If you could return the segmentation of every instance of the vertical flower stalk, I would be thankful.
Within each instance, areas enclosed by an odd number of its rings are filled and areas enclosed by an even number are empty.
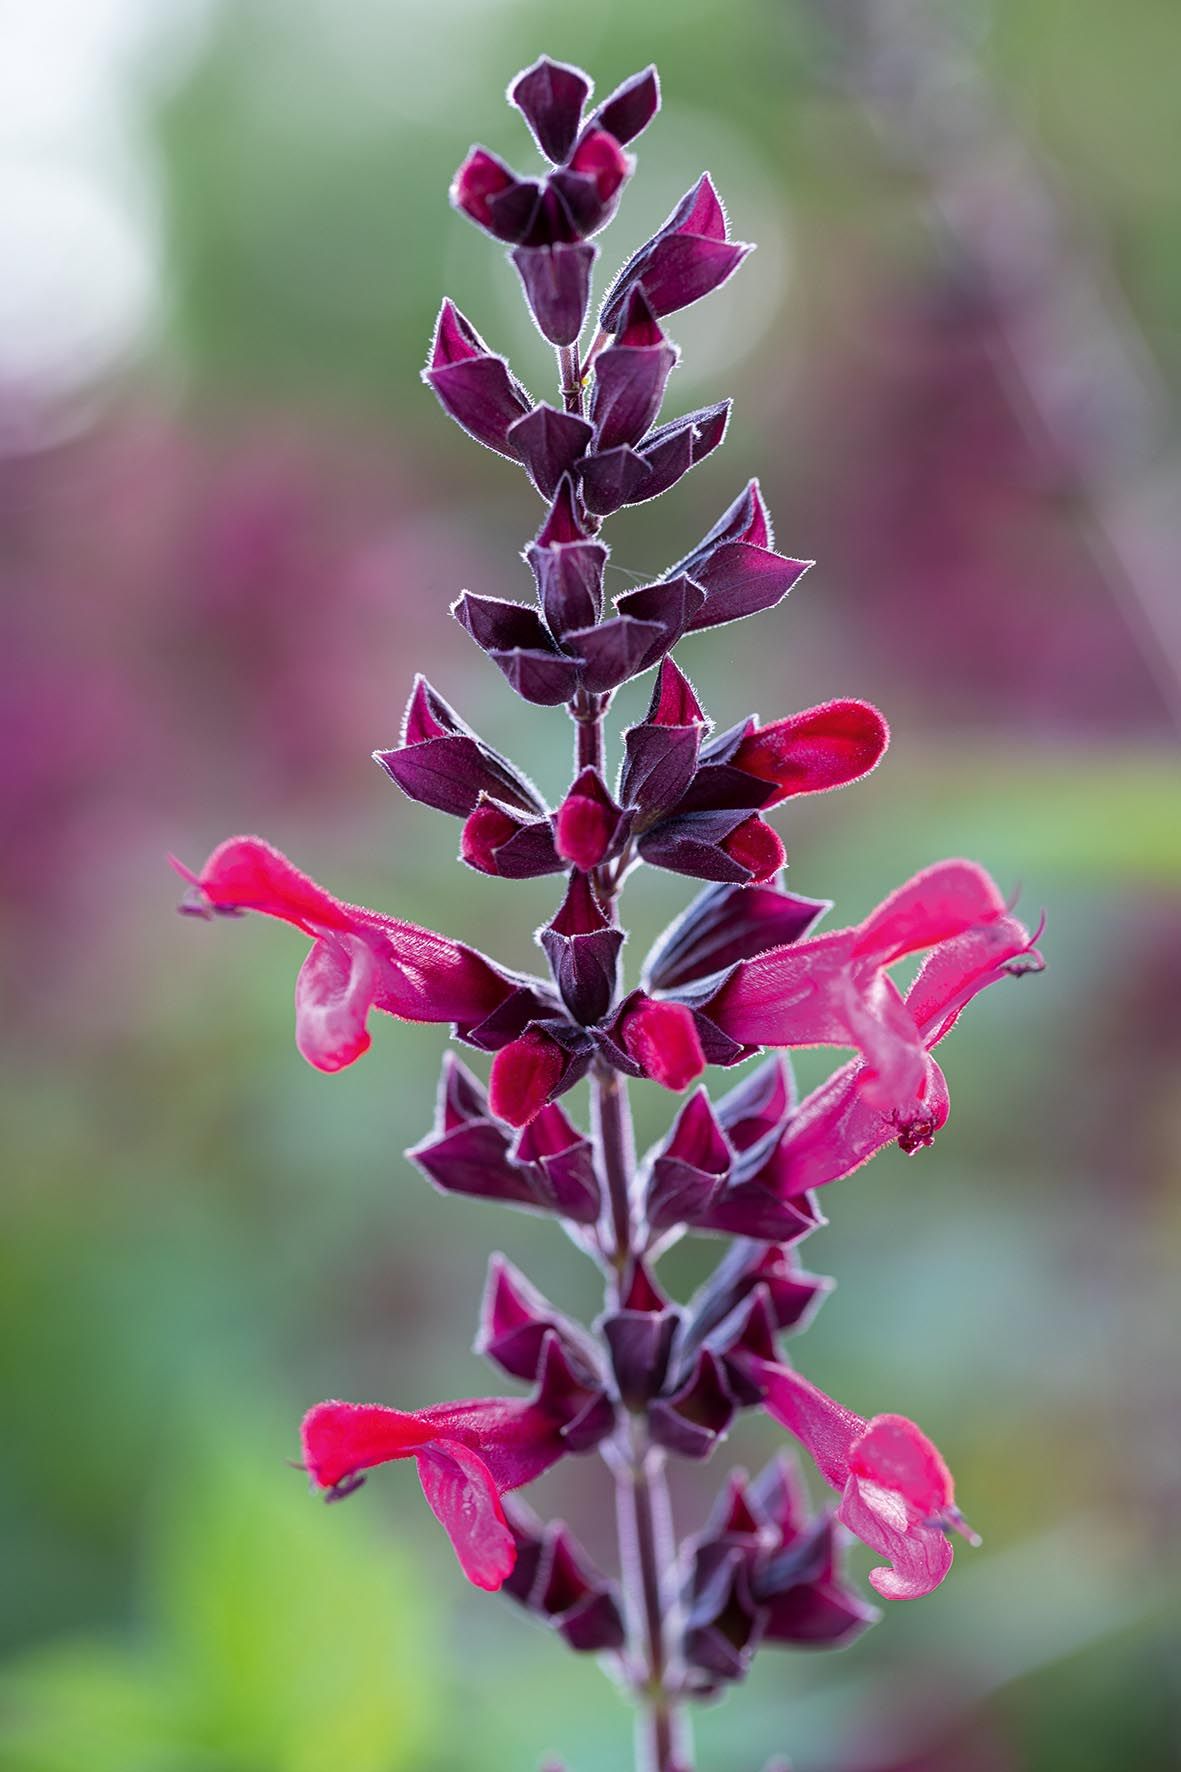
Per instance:
[[[380,1465],[413,1458],[423,1493],[474,1587],[504,1594],[578,1653],[597,1653],[634,1704],[639,1772],[692,1772],[689,1708],[741,1681],[760,1646],[841,1648],[878,1618],[841,1571],[850,1534],[883,1558],[869,1581],[889,1601],[931,1592],[953,1562],[949,1532],[968,1534],[943,1457],[913,1422],[890,1412],[866,1418],[820,1392],[783,1357],[781,1338],[804,1330],[833,1284],[800,1267],[796,1245],[824,1223],[814,1194],[893,1143],[909,1154],[929,1146],[949,1118],[948,1082],[932,1053],[978,990],[1042,964],[1034,940],[983,868],[958,859],[925,868],[854,925],[816,932],[831,906],[784,889],[785,843],[768,815],[798,795],[837,790],[874,770],[889,741],[884,717],[868,703],[843,698],[763,722],[750,713],[718,732],[672,653],[683,635],[774,609],[809,564],[777,551],[758,482],[744,486],[699,543],[650,583],[607,599],[605,521],[621,508],[664,494],[723,442],[729,400],[659,422],[678,352],[663,322],[723,284],[745,259],[707,174],[609,284],[584,352],[597,243],[635,167],[629,148],[659,109],[657,74],[647,68],[590,110],[591,80],[579,70],[543,58],[509,87],[548,165],[528,177],[473,147],[451,187],[454,206],[507,249],[533,319],[556,353],[555,400],[536,402],[453,302],[443,302],[424,375],[447,415],[522,472],[541,498],[541,521],[522,554],[535,588],[528,602],[464,591],[452,613],[518,696],[540,709],[565,709],[574,727],[572,781],[552,808],[519,765],[496,750],[422,677],[414,679],[398,744],[373,755],[404,796],[459,820],[459,860],[475,872],[510,879],[557,875],[557,906],[537,938],[546,969],[521,974],[457,940],[336,898],[259,837],[230,838],[187,881],[182,910],[209,919],[255,911],[293,925],[309,944],[296,984],[296,1045],[313,1067],[334,1073],[369,1051],[371,1012],[451,1025],[454,1040],[488,1057],[487,1084],[448,1052],[431,1132],[407,1155],[436,1189],[552,1216],[602,1271],[605,1303],[593,1325],[579,1324],[494,1251],[479,1313],[478,1351],[523,1390],[409,1409],[332,1400],[313,1407],[302,1422],[303,1467],[328,1501],[353,1493]],[[666,1461],[713,1457],[742,1412],[762,1408],[802,1447],[839,1500],[811,1513],[786,1450],[761,1476],[730,1472],[711,1517],[678,1540],[669,1506]],[[565,1458],[599,1452],[614,1483],[618,1569],[601,1571],[562,1521],[539,1521],[514,1494]],[[621,900],[628,875],[644,865],[705,883],[626,981]],[[686,1233],[723,1239],[721,1259],[693,1298],[672,1300],[657,1274],[662,1253]],[[665,1137],[637,1158],[628,1093],[633,1078],[684,1097]],[[617,687],[651,672],[651,700],[609,769],[606,721]],[[796,1045],[853,1053],[801,1101],[785,1053]],[[715,1099],[702,1078],[771,1052]],[[591,1120],[583,1132],[562,1098],[585,1079]],[[890,971],[914,955],[925,957],[904,995]]]

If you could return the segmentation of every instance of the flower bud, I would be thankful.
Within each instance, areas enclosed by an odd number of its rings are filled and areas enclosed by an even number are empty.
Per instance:
[[[622,810],[612,799],[601,779],[592,767],[581,772],[558,809],[555,822],[555,840],[558,854],[585,873],[600,865],[620,840],[624,821]]]
[[[682,1092],[704,1071],[706,1062],[692,1012],[682,1004],[641,998],[625,1017],[620,1028],[622,1045],[628,1054],[643,1070],[646,1075],[672,1091]]]
[[[785,864],[786,854],[782,841],[774,829],[757,816],[752,816],[733,830],[720,844],[721,849],[741,866],[748,869],[753,884],[762,884],[774,877]]]
[[[492,1114],[509,1125],[518,1128],[527,1125],[540,1111],[561,1080],[566,1066],[566,1056],[554,1039],[538,1027],[530,1027],[520,1036],[503,1047],[495,1054],[490,1073],[488,1097]]]

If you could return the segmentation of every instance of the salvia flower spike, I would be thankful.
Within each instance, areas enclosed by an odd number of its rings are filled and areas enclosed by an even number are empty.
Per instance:
[[[781,1338],[803,1333],[835,1283],[802,1267],[797,1246],[825,1224],[815,1195],[892,1143],[911,1155],[930,1145],[949,1119],[949,1085],[934,1053],[972,998],[993,983],[1042,967],[1036,940],[986,871],[967,859],[929,865],[855,921],[835,922],[829,902],[785,891],[779,809],[798,796],[845,788],[876,769],[890,740],[885,718],[870,703],[845,697],[766,717],[729,708],[718,730],[673,653],[681,637],[776,608],[810,564],[778,550],[760,483],[748,482],[696,546],[649,583],[609,598],[604,519],[666,492],[724,441],[730,401],[662,417],[680,356],[666,319],[722,286],[745,260],[708,172],[609,283],[593,342],[583,344],[602,237],[636,168],[632,147],[660,108],[656,70],[642,69],[594,107],[589,75],[543,56],[507,88],[543,160],[524,173],[476,146],[456,172],[451,202],[511,259],[536,326],[557,349],[554,396],[537,401],[453,301],[442,301],[423,376],[445,411],[471,437],[521,468],[542,502],[522,552],[533,594],[509,601],[464,589],[452,612],[525,703],[569,712],[575,737],[570,777],[555,805],[421,675],[413,680],[398,742],[373,756],[406,798],[459,821],[458,858],[476,873],[510,879],[559,874],[535,973],[520,973],[457,938],[336,898],[259,837],[231,837],[196,872],[180,863],[186,914],[211,919],[255,912],[290,924],[306,943],[295,989],[296,1046],[318,1071],[342,1070],[370,1049],[372,1012],[445,1025],[487,1064],[487,1082],[448,1052],[431,1130],[407,1155],[441,1193],[550,1215],[601,1267],[605,1306],[593,1325],[578,1324],[500,1253],[491,1257],[475,1348],[521,1391],[412,1409],[334,1401],[313,1406],[302,1423],[302,1461],[315,1491],[337,1501],[389,1462],[414,1459],[424,1496],[474,1586],[503,1593],[574,1651],[602,1655],[636,1702],[641,1772],[691,1772],[688,1706],[741,1680],[764,1645],[829,1649],[849,1644],[879,1617],[842,1568],[850,1534],[878,1555],[868,1581],[884,1600],[920,1598],[945,1579],[963,1523],[947,1463],[926,1434],[899,1413],[864,1417],[828,1397],[782,1356]],[[664,1461],[715,1457],[745,1411],[763,1409],[810,1457],[835,1501],[813,1513],[786,1448],[756,1480],[737,1469],[724,1479],[713,1515],[673,1542]],[[567,1458],[599,1452],[616,1487],[619,1569],[601,1569],[563,1521],[538,1519],[514,1494]],[[630,956],[620,907],[625,880],[643,864],[706,883],[646,954]],[[686,1302],[670,1297],[657,1270],[664,1249],[688,1232],[725,1241],[712,1273]],[[676,1094],[667,1133],[637,1161],[627,1098],[630,1078]],[[652,671],[650,702],[609,762],[604,725],[616,688]],[[803,1045],[848,1053],[812,1093],[798,1098],[786,1053]],[[720,1093],[710,1077],[765,1050],[771,1055]],[[562,1098],[588,1080],[589,1126]],[[905,991],[892,973],[916,955],[922,964]]]

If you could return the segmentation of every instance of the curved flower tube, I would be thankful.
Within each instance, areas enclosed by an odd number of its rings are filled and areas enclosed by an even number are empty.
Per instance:
[[[229,838],[215,849],[198,875],[173,858],[173,865],[192,889],[182,909],[195,916],[256,911],[288,922],[314,939],[298,976],[295,995],[297,1050],[317,1069],[332,1073],[356,1061],[372,1044],[366,1023],[374,1007],[402,1020],[477,1025],[512,993],[514,985],[479,953],[438,934],[338,900],[297,869],[282,853],[256,836]]]
[[[917,1019],[887,975],[888,968],[908,955],[972,934],[987,956],[1031,950],[1030,934],[1011,915],[998,887],[978,864],[951,859],[924,870],[894,892],[861,924],[776,948],[739,963],[717,991],[699,1008],[724,1033],[745,1045],[791,1046],[831,1045],[854,1048],[861,1056],[860,1090],[867,1102],[906,1123],[916,1117],[932,1074]]]
[[[612,1429],[614,1412],[603,1396],[574,1371],[554,1332],[546,1333],[539,1362],[537,1389],[532,1397],[471,1399],[435,1405],[415,1412],[332,1400],[314,1406],[304,1417],[301,1430],[303,1461],[313,1483],[335,1501],[359,1488],[368,1470],[405,1457],[415,1457],[426,1501],[447,1532],[467,1579],[487,1591],[499,1590],[516,1565],[516,1548],[500,1497],[535,1480],[567,1453],[587,1450]]]
[[[926,1076],[919,1100],[909,1113],[896,1109],[885,1111],[866,1096],[863,1086],[868,1066],[863,1058],[842,1066],[802,1101],[788,1123],[772,1164],[776,1192],[789,1199],[852,1173],[893,1140],[908,1156],[931,1144],[948,1119],[950,1104],[946,1077],[931,1053],[952,1029],[964,1007],[976,994],[1004,978],[1043,969],[1044,961],[1029,933],[1014,918],[1006,917],[939,944],[927,958],[905,998],[905,1006],[918,1031],[926,1057]]]

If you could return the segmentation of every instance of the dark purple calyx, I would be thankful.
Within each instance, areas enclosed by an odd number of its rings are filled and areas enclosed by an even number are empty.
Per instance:
[[[515,246],[510,256],[521,280],[528,306],[542,336],[554,345],[564,347],[575,343],[582,332],[589,304],[591,272],[597,255],[597,247],[591,242],[579,241],[536,246],[523,245]]]
[[[641,828],[681,799],[695,773],[701,742],[709,724],[687,678],[670,657],[661,663],[646,717],[625,733],[625,755],[620,774],[619,792],[622,803],[637,808]]]
[[[542,57],[514,79],[508,93],[509,102],[521,111],[542,153],[553,163],[559,164],[567,158],[578,136],[583,109],[593,87],[589,77],[577,67]]]
[[[449,300],[443,301],[431,346],[428,365],[422,373],[447,413],[474,439],[511,458],[516,453],[508,435],[533,405],[527,392],[512,375],[504,357],[491,351],[475,329]]]
[[[641,282],[653,311],[662,317],[696,302],[724,282],[752,249],[749,245],[729,241],[725,213],[708,173],[704,175],[679,203],[660,230],[632,256],[617,277],[603,305],[599,323],[607,332],[617,332],[623,323],[631,292]]]
[[[712,886],[703,891],[656,941],[644,964],[642,976],[646,990],[676,991],[725,971],[742,960],[801,939],[831,907],[828,901],[816,901],[766,886]]]
[[[373,756],[409,798],[459,817],[467,817],[485,795],[527,816],[544,817],[547,811],[543,799],[527,777],[477,735],[424,678],[418,675],[405,711],[400,745],[388,751],[374,751]]]
[[[593,1026],[609,1011],[615,995],[619,954],[625,938],[622,930],[613,927],[598,903],[588,874],[576,869],[571,873],[565,899],[549,925],[540,931],[538,939],[548,959],[553,979],[571,1016],[584,1026]]]
[[[589,415],[595,429],[595,452],[609,451],[620,445],[635,445],[648,432],[659,411],[668,379],[679,353],[668,340],[639,285],[630,295],[619,333],[614,342],[596,357]]]
[[[575,631],[595,626],[600,619],[603,603],[603,577],[609,549],[586,532],[580,521],[571,477],[562,475],[550,511],[535,540],[525,549],[525,557],[533,573],[546,625],[559,642]]]
[[[650,1231],[655,1234],[681,1223],[694,1223],[705,1214],[718,1194],[724,1189],[734,1155],[712,1110],[706,1090],[698,1088],[684,1105],[666,1139],[645,1165],[644,1217]]]
[[[555,706],[570,700],[580,680],[579,663],[558,648],[537,610],[527,605],[463,593],[453,607],[453,614],[476,643],[499,668],[522,699],[540,705]]]
[[[537,1378],[547,1333],[556,1334],[573,1369],[580,1371],[588,1390],[602,1385],[602,1370],[596,1346],[588,1334],[551,1304],[506,1257],[495,1252],[490,1258],[475,1349],[508,1374],[531,1383]]]
[[[506,1515],[517,1551],[515,1566],[501,1590],[561,1635],[571,1649],[581,1653],[600,1653],[622,1649],[626,1637],[619,1594],[614,1584],[598,1570],[587,1552],[562,1521],[544,1526],[527,1506],[515,1497],[507,1504]]]

